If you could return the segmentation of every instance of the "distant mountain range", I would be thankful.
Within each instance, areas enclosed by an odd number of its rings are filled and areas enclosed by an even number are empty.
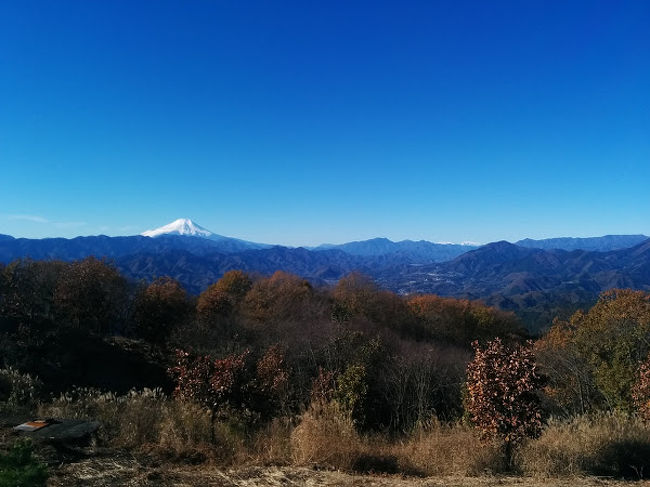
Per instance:
[[[490,304],[515,311],[533,328],[544,327],[554,315],[591,304],[603,290],[620,287],[650,290],[650,240],[645,235],[613,235],[589,238],[558,238],[539,240],[524,239],[514,244],[503,241],[480,246],[413,241],[394,242],[384,238],[311,248],[294,248],[251,242],[215,234],[187,219],[179,219],[163,227],[135,236],[118,237],[96,236],[72,238],[24,239],[0,234],[0,262],[8,262],[18,258],[75,260],[91,255],[111,259],[129,278],[150,280],[164,274],[176,278],[191,292],[198,293],[229,270],[240,269],[255,273],[268,274],[282,270],[300,275],[318,284],[332,283],[351,271],[359,271],[374,277],[380,285],[400,293],[429,293],[483,300]]]
[[[352,242],[336,245],[326,244],[313,248],[317,251],[337,249],[352,255],[368,257],[377,256],[396,256],[423,262],[440,262],[452,259],[466,252],[478,248],[474,245],[458,244],[449,244],[435,243],[423,240],[417,241],[406,240],[394,242],[386,238],[375,238],[369,240]]]
[[[650,291],[650,238],[633,247],[603,252],[580,250],[569,251],[556,249],[550,250],[523,247],[503,241],[491,243],[464,254],[449,262],[418,266],[400,266],[382,271],[374,277],[380,284],[402,294],[419,293],[428,293],[482,300],[489,304],[518,312],[532,328],[544,327],[556,314],[569,313],[578,308],[590,305],[602,291],[614,288],[630,288]]]
[[[608,235],[600,237],[576,238],[570,237],[542,239],[542,240],[525,239],[515,242],[517,245],[529,248],[569,250],[588,250],[604,252],[632,247],[650,238],[644,235]]]

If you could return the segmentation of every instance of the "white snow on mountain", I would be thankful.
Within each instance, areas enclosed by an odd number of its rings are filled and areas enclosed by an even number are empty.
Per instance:
[[[173,235],[194,236],[198,237],[209,238],[217,235],[195,223],[190,219],[186,219],[182,218],[156,229],[146,231],[140,234],[143,236],[152,237],[157,237],[163,235]]]

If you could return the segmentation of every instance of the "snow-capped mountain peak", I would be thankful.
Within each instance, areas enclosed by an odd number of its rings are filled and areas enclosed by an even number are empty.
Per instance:
[[[176,235],[191,236],[209,238],[215,234],[195,223],[190,219],[181,218],[161,227],[141,233],[142,236],[153,237],[157,237],[163,235]]]

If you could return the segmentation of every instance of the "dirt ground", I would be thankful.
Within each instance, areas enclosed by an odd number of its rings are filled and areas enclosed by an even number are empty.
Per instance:
[[[146,486],[177,487],[244,487],[315,486],[340,487],[364,486],[375,487],[476,487],[501,486],[534,487],[550,486],[573,487],[604,487],[623,486],[646,487],[650,486],[650,481],[628,482],[591,477],[586,478],[544,479],[513,477],[481,477],[407,478],[400,476],[353,475],[340,472],[291,467],[248,467],[233,469],[221,469],[204,465],[194,466],[156,466],[144,465],[134,458],[92,458],[54,468],[54,473],[47,485],[54,487]]]

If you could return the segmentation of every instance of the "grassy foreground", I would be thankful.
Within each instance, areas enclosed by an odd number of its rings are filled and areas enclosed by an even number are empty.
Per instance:
[[[59,487],[78,487],[129,486],[193,487],[204,486],[237,487],[313,486],[330,486],[414,487],[480,487],[497,485],[502,486],[535,487],[547,486],[586,487],[594,487],[634,485],[640,487],[650,485],[649,481],[635,482],[627,482],[595,477],[545,478],[494,476],[471,477],[450,476],[422,478],[391,475],[361,475],[328,470],[318,470],[302,467],[252,467],[233,469],[220,469],[215,467],[197,466],[146,466],[132,458],[106,458],[88,460],[64,466],[56,471],[48,485]]]

